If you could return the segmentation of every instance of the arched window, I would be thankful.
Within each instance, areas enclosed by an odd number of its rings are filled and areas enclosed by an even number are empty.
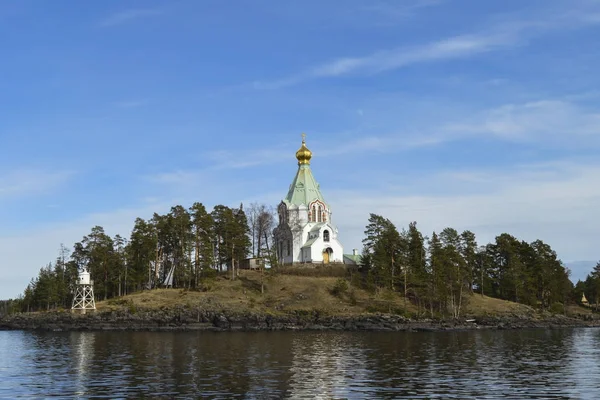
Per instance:
[[[318,212],[318,222],[322,222],[322,208],[319,204],[318,210],[319,214]]]
[[[316,212],[316,207],[314,204],[312,207],[312,222],[316,222],[317,215]]]
[[[324,242],[329,242],[330,240],[330,234],[328,230],[324,230],[323,234],[323,238]]]

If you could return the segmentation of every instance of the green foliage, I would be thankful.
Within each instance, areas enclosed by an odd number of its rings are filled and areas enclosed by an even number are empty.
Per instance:
[[[563,314],[565,310],[565,309],[563,304],[558,302],[554,302],[556,303],[552,303],[549,309],[550,312],[554,314]]]
[[[338,278],[340,279],[337,279],[333,287],[331,288],[330,293],[334,296],[339,297],[347,293],[348,291],[348,284],[347,280],[343,278]]]
[[[133,301],[130,301],[128,304],[128,310],[130,314],[136,314],[137,312],[137,308]]]
[[[0,319],[5,316],[14,314],[20,312],[22,307],[22,303],[23,299],[21,298],[17,298],[19,299],[0,300]]]
[[[179,288],[207,290],[218,269],[236,267],[249,253],[250,243],[248,222],[242,206],[235,208],[218,205],[210,214],[201,203],[194,203],[189,210],[180,205],[172,207],[169,213],[164,215],[154,214],[149,221],[140,218],[136,219],[129,240],[117,235],[113,238],[107,235],[101,226],[95,226],[81,241],[74,244],[71,255],[63,245],[57,261],[40,269],[38,276],[30,282],[18,304],[19,309],[25,311],[47,310],[61,308],[70,308],[78,274],[85,269],[89,271],[94,282],[94,292],[97,300],[106,300],[144,289],[163,286],[169,271],[174,270],[172,285]]]
[[[476,291],[490,296],[548,309],[554,304],[563,304],[574,299],[574,288],[569,279],[569,273],[550,246],[539,240],[529,243],[522,241],[506,233],[497,236],[494,242],[480,247],[473,232],[467,230],[461,233],[452,228],[445,228],[438,234],[434,231],[428,241],[418,230],[415,222],[410,223],[407,230],[398,231],[391,221],[379,215],[371,214],[365,230],[364,248],[358,276],[359,281],[352,284],[374,292],[379,288],[385,288],[393,292],[402,292],[405,298],[418,305],[420,309],[428,310],[430,316],[450,316],[456,319],[462,315],[469,299],[468,295]],[[578,299],[584,292],[591,303],[600,302],[600,263],[586,281],[578,286]],[[382,308],[373,304],[374,309]]]
[[[479,247],[475,235],[467,230],[461,233],[452,228],[446,228],[428,238],[418,230],[416,222],[409,223],[408,228],[399,230],[388,218],[371,213],[366,228],[360,265],[354,271],[343,265],[332,264],[313,268],[277,267],[272,235],[274,219],[270,207],[252,204],[247,215],[242,204],[237,209],[218,204],[209,212],[202,203],[196,202],[188,210],[179,204],[164,215],[154,214],[150,220],[136,219],[129,240],[119,236],[110,237],[101,226],[96,226],[69,250],[62,245],[57,259],[39,270],[38,276],[31,280],[20,299],[0,303],[0,315],[16,312],[70,308],[78,272],[88,269],[94,282],[94,291],[98,300],[116,298],[140,290],[164,286],[167,274],[174,269],[173,287],[200,290],[212,290],[218,273],[226,274],[234,280],[241,260],[252,254],[269,259],[273,268],[264,271],[264,279],[268,282],[274,274],[291,274],[313,276],[332,276],[340,278],[330,291],[337,296],[348,295],[351,302],[357,302],[348,284],[375,293],[383,289],[393,295],[402,294],[405,300],[404,312],[409,301],[417,305],[420,313],[426,311],[431,316],[460,318],[472,292],[552,310],[561,305],[580,301],[584,294],[594,308],[600,306],[600,261],[585,280],[574,287],[569,278],[569,273],[550,246],[539,239],[528,244],[507,233],[499,234],[493,242]],[[382,305],[373,305],[374,309],[392,308],[384,300]]]

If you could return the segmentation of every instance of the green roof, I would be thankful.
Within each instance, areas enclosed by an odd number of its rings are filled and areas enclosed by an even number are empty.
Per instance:
[[[360,264],[361,260],[361,255],[347,254],[343,254],[343,257],[348,259],[352,261],[357,264]]]
[[[308,206],[311,202],[317,199],[326,204],[320,191],[319,185],[313,176],[309,165],[304,164],[299,166],[298,170],[287,195],[284,201],[290,204],[297,205],[304,205]]]
[[[311,239],[305,243],[302,247],[303,248],[311,247],[314,242],[318,239],[318,237],[314,237],[316,238]]]

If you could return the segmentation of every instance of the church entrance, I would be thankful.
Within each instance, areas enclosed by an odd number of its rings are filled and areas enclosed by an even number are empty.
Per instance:
[[[330,263],[331,255],[333,252],[333,250],[329,247],[323,251],[323,263],[326,264]]]

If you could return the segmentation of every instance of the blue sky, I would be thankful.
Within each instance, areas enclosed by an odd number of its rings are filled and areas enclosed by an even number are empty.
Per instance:
[[[26,0],[0,3],[0,253],[0,298],[15,297],[44,264],[56,258],[60,242],[70,246],[98,223],[110,233],[128,236],[135,218],[166,211],[174,204],[236,205],[255,201],[276,204],[286,193],[296,169],[294,155],[304,131],[314,156],[312,165],[347,250],[359,248],[369,212],[380,213],[402,227],[414,220],[427,235],[446,226],[473,230],[482,244],[505,231],[529,242],[538,238],[548,242],[565,262],[599,260],[600,140],[600,45],[600,2],[594,0],[464,1],[438,0],[200,1],[166,1],[40,2]],[[573,279],[584,278],[591,266],[573,263]]]

